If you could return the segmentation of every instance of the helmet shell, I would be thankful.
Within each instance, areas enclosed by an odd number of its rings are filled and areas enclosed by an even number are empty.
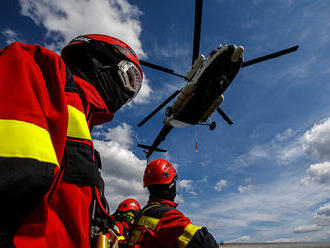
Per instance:
[[[177,175],[176,171],[174,167],[169,161],[162,159],[158,159],[150,162],[147,166],[144,173],[144,187],[147,187],[151,185],[158,184],[167,184],[171,183],[173,179],[177,177]]]
[[[64,59],[66,57],[71,48],[82,45],[82,44],[86,44],[90,43],[90,40],[103,42],[113,47],[129,60],[135,64],[139,70],[141,74],[141,78],[143,78],[143,75],[141,67],[137,56],[131,47],[124,42],[116,38],[107,35],[97,34],[86,34],[88,35],[79,36],[72,40],[68,45],[63,48],[61,55]]]
[[[117,211],[125,212],[128,211],[132,210],[134,211],[138,210],[137,211],[141,210],[141,207],[139,203],[134,199],[131,198],[127,199],[120,203],[120,204],[117,209]]]

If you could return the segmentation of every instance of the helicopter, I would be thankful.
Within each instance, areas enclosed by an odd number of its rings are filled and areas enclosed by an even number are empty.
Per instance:
[[[167,152],[167,150],[158,147],[165,139],[173,128],[182,128],[196,124],[209,126],[210,130],[214,130],[216,126],[216,122],[210,120],[210,117],[216,110],[220,115],[229,125],[233,125],[233,121],[227,116],[223,110],[219,107],[224,99],[223,94],[230,85],[240,70],[242,68],[271,59],[296,51],[299,47],[298,45],[243,62],[244,47],[229,44],[221,46],[215,49],[206,57],[203,54],[199,55],[201,28],[203,0],[195,0],[194,36],[193,41],[192,69],[185,75],[180,74],[171,69],[140,60],[140,64],[184,79],[187,83],[184,87],[176,91],[171,95],[140,122],[137,125],[139,128],[177,96],[172,105],[166,108],[165,115],[164,124],[151,146],[138,143],[138,147],[145,149],[146,157],[148,159],[154,151],[159,152]]]

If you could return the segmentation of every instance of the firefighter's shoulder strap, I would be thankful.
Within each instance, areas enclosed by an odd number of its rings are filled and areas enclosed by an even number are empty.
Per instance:
[[[158,219],[159,220],[162,216],[162,215],[171,210],[176,209],[173,207],[171,207],[161,203],[157,202],[155,202],[144,207],[139,213],[136,218],[134,222],[134,226],[144,224],[142,223],[141,222],[141,218],[142,220],[144,216],[150,218]]]
[[[145,229],[146,228],[150,230],[154,230],[157,226],[160,218],[167,212],[176,208],[172,207],[171,207],[158,202],[156,202],[148,205],[143,208],[139,213],[135,219],[134,223],[129,234],[129,246],[132,246],[141,241],[140,239],[141,237],[141,229]]]

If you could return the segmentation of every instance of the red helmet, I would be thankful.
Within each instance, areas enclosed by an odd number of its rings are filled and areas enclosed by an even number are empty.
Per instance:
[[[94,85],[108,106],[110,111],[114,113],[122,106],[127,103],[135,97],[141,88],[143,76],[142,70],[140,66],[138,58],[132,48],[122,41],[110,36],[98,34],[86,34],[88,35],[79,36],[72,40],[68,45],[63,48],[61,55],[63,59],[71,70],[75,73],[80,73],[77,75],[94,84]]]
[[[161,184],[167,184],[171,183],[173,179],[177,178],[177,174],[176,171],[171,163],[166,160],[162,159],[158,159],[150,162],[147,166],[145,170],[144,177],[144,187],[145,187],[156,184],[158,185]]]
[[[83,44],[87,44],[91,42],[92,41],[98,41],[106,43],[116,49],[116,52],[120,53],[120,54],[125,56],[128,60],[132,61],[137,67],[141,73],[141,77],[143,77],[142,70],[140,66],[139,61],[137,56],[131,47],[124,42],[116,38],[107,35],[97,34],[86,34],[88,35],[79,36],[72,40],[68,45],[64,47],[61,53],[61,55],[64,59],[66,57],[71,48],[82,45]]]
[[[139,203],[134,199],[130,198],[128,199],[127,199],[120,203],[120,204],[117,209],[117,211],[121,211],[124,212],[132,210],[136,211],[137,210],[141,210],[141,207]]]

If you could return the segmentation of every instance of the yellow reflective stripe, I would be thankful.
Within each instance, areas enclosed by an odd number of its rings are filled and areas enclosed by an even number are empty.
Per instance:
[[[42,162],[53,163],[59,166],[56,155],[49,132],[45,129],[33,124],[26,122],[15,120],[6,120],[0,119],[0,157],[8,157],[29,158],[38,160]]]
[[[123,236],[117,236],[118,241],[123,240],[125,240],[125,237]]]
[[[74,107],[70,105],[68,105],[69,120],[68,125],[67,136],[71,137],[76,138],[91,140],[91,136],[86,119],[85,114]]]
[[[151,228],[156,228],[157,225],[159,221],[160,220],[155,218],[144,216],[143,215],[147,210],[148,210],[156,205],[162,205],[159,203],[152,203],[152,204],[144,209],[140,213],[142,216],[139,219],[137,225],[141,226],[145,226]],[[129,246],[131,246],[135,245],[138,241],[141,235],[141,231],[139,230],[133,230],[132,234],[130,237],[129,242]]]
[[[185,248],[189,243],[194,235],[198,230],[202,228],[203,227],[196,226],[192,224],[189,224],[184,230],[183,234],[179,237],[177,243],[178,241],[178,247],[181,248]]]
[[[143,226],[151,228],[156,228],[159,221],[159,219],[147,216],[141,216],[137,224],[141,226]]]

